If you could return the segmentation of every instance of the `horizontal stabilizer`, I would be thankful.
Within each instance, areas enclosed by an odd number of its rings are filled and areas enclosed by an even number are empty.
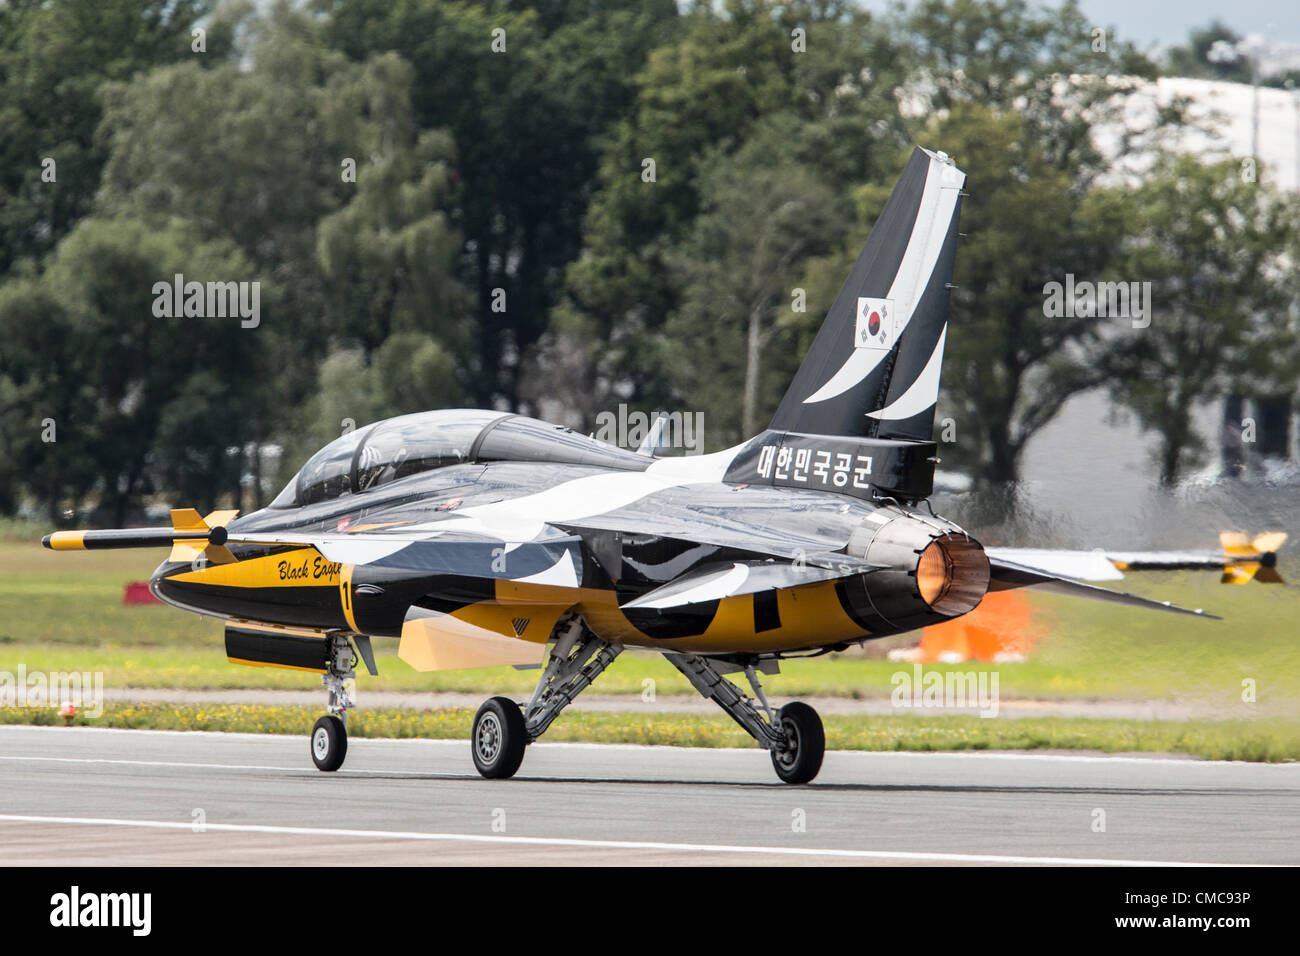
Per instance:
[[[1245,583],[1253,579],[1265,583],[1279,583],[1283,581],[1276,569],[1277,551],[1288,538],[1285,532],[1270,532],[1257,535],[1253,538],[1238,532],[1223,532],[1220,536],[1221,550],[1180,551],[1176,550],[1150,551],[1083,550],[991,547],[986,549],[991,559],[998,559],[1053,575],[1085,581],[1121,580],[1125,572],[1146,571],[1203,570],[1221,571],[1223,583]]]
[[[1103,551],[1061,550],[1047,549],[990,547],[985,549],[990,561],[1002,560],[1011,565],[1034,568],[1044,573],[1083,581],[1122,580],[1124,575]]]
[[[1253,539],[1241,532],[1225,532],[1220,533],[1220,540],[1226,560],[1223,566],[1222,583],[1244,584],[1253,579],[1262,583],[1283,583],[1283,578],[1276,569],[1277,552],[1289,537],[1285,532],[1267,532],[1256,535]]]
[[[1159,602],[1125,593],[1112,591],[1074,579],[1058,576],[1044,570],[1015,563],[1003,558],[990,555],[991,591],[1006,590],[1023,587],[1058,594],[1117,604],[1220,620],[1217,616],[1200,609],[1186,609],[1168,602]]]
[[[703,566],[622,605],[623,610],[642,609],[664,609],[702,603],[775,589],[818,583],[867,572],[876,569],[871,565],[849,559],[838,567],[827,568],[804,564],[799,565],[770,562],[730,562]]]

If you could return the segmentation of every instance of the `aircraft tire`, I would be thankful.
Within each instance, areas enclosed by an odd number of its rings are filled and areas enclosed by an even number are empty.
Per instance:
[[[347,736],[345,724],[337,715],[327,714],[318,719],[313,728],[310,742],[312,759],[319,770],[329,772],[337,771],[343,764],[347,751]]]
[[[771,757],[775,771],[782,781],[791,784],[804,784],[815,778],[821,768],[825,746],[824,728],[821,719],[815,710],[805,703],[796,701],[787,704],[778,710],[777,718],[792,744],[791,748],[780,752],[772,751]]]
[[[522,709],[514,700],[498,696],[485,701],[476,714],[471,732],[471,750],[476,768],[483,777],[491,779],[505,779],[513,776],[521,764],[528,741]]]

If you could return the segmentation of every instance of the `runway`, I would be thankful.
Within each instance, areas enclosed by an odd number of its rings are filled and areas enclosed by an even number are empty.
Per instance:
[[[0,862],[12,865],[228,864],[871,865],[1088,864],[1300,864],[1300,764],[1271,765],[1199,761],[1181,758],[1036,754],[915,754],[830,752],[815,784],[793,788],[778,783],[762,751],[550,743],[533,744],[516,779],[487,782],[474,773],[466,741],[352,740],[344,771],[323,775],[312,766],[304,737],[0,726]]]

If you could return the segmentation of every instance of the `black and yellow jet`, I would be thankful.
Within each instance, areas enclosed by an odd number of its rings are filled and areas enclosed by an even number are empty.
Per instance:
[[[336,770],[344,760],[351,683],[358,658],[374,674],[373,638],[399,638],[399,656],[417,670],[545,665],[535,692],[526,705],[496,696],[479,708],[472,729],[472,759],[484,777],[510,777],[520,765],[527,745],[628,646],[657,650],[766,748],[782,781],[806,783],[820,770],[825,740],[819,716],[805,703],[769,707],[757,674],[775,672],[781,658],[818,654],[947,620],[973,610],[989,590],[1031,587],[1185,614],[1202,614],[1089,585],[1079,579],[1120,576],[1120,567],[1215,567],[1241,578],[1276,578],[1274,555],[1284,535],[1226,541],[1224,554],[1112,554],[985,549],[962,528],[922,507],[931,493],[937,446],[930,440],[943,356],[963,175],[945,154],[915,150],[767,431],[736,447],[708,455],[667,458],[627,451],[532,418],[483,410],[433,411],[385,420],[344,435],[315,454],[270,506],[255,513],[172,511],[172,528],[53,533],[44,544],[58,550],[170,545],[171,553],[152,576],[151,590],[169,605],[225,619],[227,656],[234,662],[320,672],[329,694],[328,712],[312,730],[311,755],[322,770]],[[752,686],[752,699],[726,677],[742,671]]]

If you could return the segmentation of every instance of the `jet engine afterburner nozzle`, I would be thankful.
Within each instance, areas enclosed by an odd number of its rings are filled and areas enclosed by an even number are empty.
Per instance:
[[[912,515],[901,512],[876,512],[855,535],[848,552],[860,554],[872,564],[891,570],[914,581],[915,595],[934,612],[947,616],[956,616],[975,609],[987,591],[990,579],[990,566],[982,546],[958,527],[944,520]]]
[[[982,547],[967,535],[947,533],[937,537],[922,551],[916,567],[917,586],[923,600],[938,613],[955,616],[973,610],[981,601],[988,588],[990,577],[990,565]]]

